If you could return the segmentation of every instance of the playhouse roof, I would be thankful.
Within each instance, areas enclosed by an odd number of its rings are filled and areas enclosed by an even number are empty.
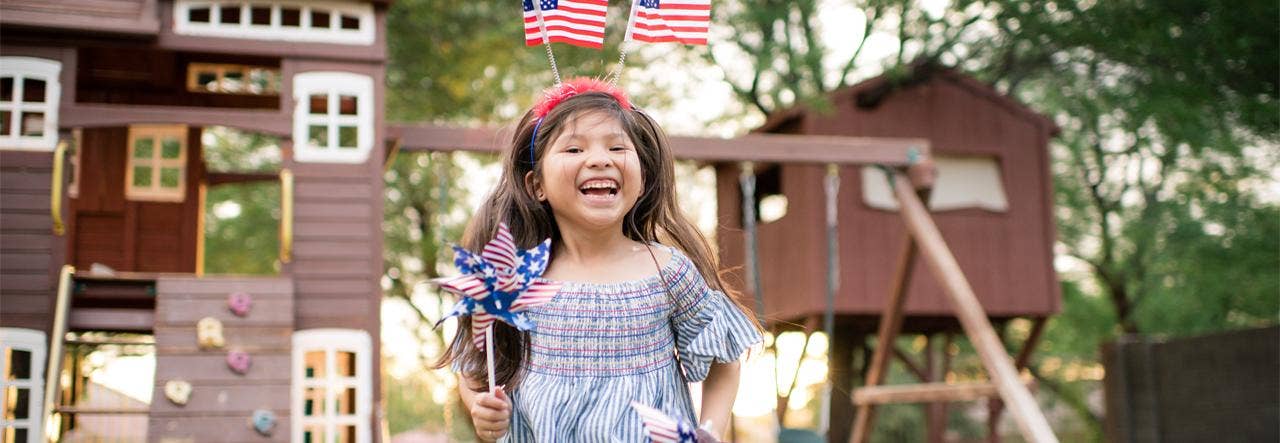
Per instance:
[[[1017,100],[1000,92],[990,85],[970,76],[928,61],[918,61],[911,64],[907,73],[901,76],[885,73],[853,85],[830,92],[827,97],[834,102],[844,99],[863,108],[875,108],[896,92],[935,82],[947,82],[969,93],[987,100],[993,105],[1004,108],[1018,118],[1040,127],[1047,132],[1049,136],[1056,136],[1059,132],[1058,126],[1050,119]],[[774,132],[783,126],[816,111],[804,105],[798,105],[769,114],[765,122],[752,132]]]

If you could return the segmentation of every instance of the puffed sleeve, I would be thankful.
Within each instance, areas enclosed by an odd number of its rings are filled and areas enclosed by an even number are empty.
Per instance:
[[[760,342],[762,338],[752,321],[722,292],[709,288],[693,262],[680,252],[675,251],[672,260],[678,260],[673,269],[675,275],[668,277],[672,282],[670,290],[673,306],[671,317],[676,335],[676,344],[681,366],[690,382],[704,381],[713,362],[726,363],[737,361],[748,348]]]

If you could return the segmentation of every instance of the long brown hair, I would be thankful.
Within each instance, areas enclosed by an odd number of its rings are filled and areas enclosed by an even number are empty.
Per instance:
[[[706,239],[681,212],[676,198],[673,155],[665,134],[653,119],[640,110],[622,107],[614,97],[602,92],[586,92],[564,100],[547,114],[539,126],[532,111],[525,114],[518,124],[510,147],[504,151],[502,175],[496,189],[480,207],[468,224],[461,245],[470,250],[480,250],[495,234],[499,222],[506,221],[518,247],[528,248],[549,237],[554,242],[560,241],[560,233],[549,204],[538,200],[527,186],[524,178],[529,171],[540,177],[541,161],[531,162],[530,149],[534,150],[534,158],[540,159],[552,141],[578,116],[590,111],[603,112],[617,119],[635,146],[640,163],[645,188],[635,204],[624,217],[623,232],[630,239],[645,243],[656,242],[675,246],[689,257],[712,289],[723,291],[750,318],[755,318],[738,293],[725,285],[718,272],[719,262]],[[496,384],[505,386],[508,391],[514,389],[522,377],[521,367],[529,354],[529,335],[499,321],[493,323]],[[463,317],[459,323],[458,331],[446,352],[436,364],[437,369],[456,362],[476,390],[488,384],[485,355],[473,345],[469,317]],[[534,147],[529,144],[536,125],[538,131]]]

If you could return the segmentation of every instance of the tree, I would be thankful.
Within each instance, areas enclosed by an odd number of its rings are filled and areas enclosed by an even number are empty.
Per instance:
[[[832,48],[814,37],[822,29],[812,1],[788,2],[739,1],[721,9],[734,30],[730,44],[754,67],[748,78],[730,78],[739,99],[766,114],[795,104],[822,109],[822,93],[848,84],[855,66],[880,63],[891,79],[913,61],[936,63],[971,73],[1055,119],[1062,132],[1052,143],[1058,248],[1082,266],[1063,274],[1064,312],[1049,324],[1037,373],[1045,385],[1095,426],[1098,418],[1083,399],[1083,390],[1043,370],[1045,360],[1096,363],[1096,346],[1122,333],[1189,334],[1280,322],[1280,242],[1280,206],[1267,188],[1280,169],[1279,44],[1280,9],[1274,2],[1008,1],[955,1],[939,12],[912,0],[866,1],[858,7],[866,18],[851,17],[846,24],[862,23],[866,30],[848,59],[831,61]],[[860,60],[869,35],[877,33],[897,42],[897,48],[881,60]]]

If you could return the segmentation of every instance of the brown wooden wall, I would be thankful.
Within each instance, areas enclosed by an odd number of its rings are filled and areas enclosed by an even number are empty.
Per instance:
[[[298,330],[317,328],[346,328],[367,330],[372,340],[372,373],[380,375],[380,321],[382,261],[383,161],[385,154],[382,143],[375,142],[368,160],[361,164],[306,163],[293,161],[291,155],[284,164],[295,174],[293,262],[284,267],[284,273],[292,276],[296,294],[295,325]],[[282,68],[285,80],[282,91],[292,91],[291,79],[298,73],[313,71],[341,71],[367,75],[375,79],[384,78],[383,67],[365,64],[314,62],[295,62],[287,60]],[[375,109],[383,110],[385,93],[381,81],[374,81]],[[380,110],[374,121],[374,140],[383,140],[386,132]],[[376,412],[381,402],[380,377],[374,377],[372,399]],[[371,430],[380,429],[376,413],[371,419]],[[292,110],[294,105],[291,92],[285,109]],[[379,441],[378,433],[374,431],[374,441]]]
[[[935,156],[995,156],[999,165],[1010,208],[1006,214],[973,209],[934,212],[934,218],[988,314],[999,317],[1046,316],[1058,310],[1058,287],[1052,264],[1053,231],[1047,145],[1049,127],[974,82],[949,74],[921,84],[893,92],[876,107],[867,109],[856,107],[857,89],[833,97],[835,111],[832,115],[802,114],[790,125],[803,134],[929,138]],[[758,226],[759,252],[767,317],[775,319],[794,319],[822,312],[825,307],[825,221],[824,170],[823,166],[783,165],[782,188],[788,200],[788,212],[781,220]],[[905,230],[899,214],[870,208],[862,201],[861,166],[842,166],[839,199],[840,290],[836,299],[836,312],[846,315],[877,315],[891,287],[894,267]],[[741,265],[743,254],[737,165],[720,165],[718,171],[721,228],[719,234],[722,257],[727,266]],[[906,312],[912,317],[947,317],[953,312],[938,284],[922,260],[916,260]]]
[[[294,287],[289,278],[207,277],[200,278],[164,276],[157,281],[155,334],[156,350],[155,387],[151,403],[148,440],[154,442],[170,439],[189,439],[202,442],[289,441],[291,372],[291,342],[294,329]],[[226,348],[202,351],[197,345],[195,324],[204,317],[217,318],[222,322]],[[252,428],[250,418],[255,409],[272,410],[278,419],[270,439],[259,436]],[[175,405],[165,397],[164,386],[169,380],[187,380],[193,387],[189,402],[184,406]],[[252,309],[246,317],[237,317],[227,307],[228,294],[242,290],[253,297]],[[251,365],[247,374],[239,375],[230,370],[224,360],[229,349],[238,349],[250,353]]]
[[[186,189],[184,200],[176,203],[166,202],[136,201],[125,198],[124,188],[128,133],[127,127],[85,129],[82,136],[79,196],[71,200],[69,215],[69,261],[79,269],[88,270],[93,263],[102,263],[118,271],[195,273],[197,257],[198,221],[202,211],[199,195],[199,183],[205,177],[199,127],[189,127],[187,145]]]
[[[157,0],[62,0],[54,2],[43,0],[6,0],[0,3],[0,24],[60,29],[76,32],[102,32],[143,35],[154,35],[158,30],[158,21],[156,15]]]
[[[29,152],[0,150],[0,327],[19,327],[46,331],[51,327],[58,272],[63,262],[64,238],[52,234],[51,197],[53,154],[49,152]]]

